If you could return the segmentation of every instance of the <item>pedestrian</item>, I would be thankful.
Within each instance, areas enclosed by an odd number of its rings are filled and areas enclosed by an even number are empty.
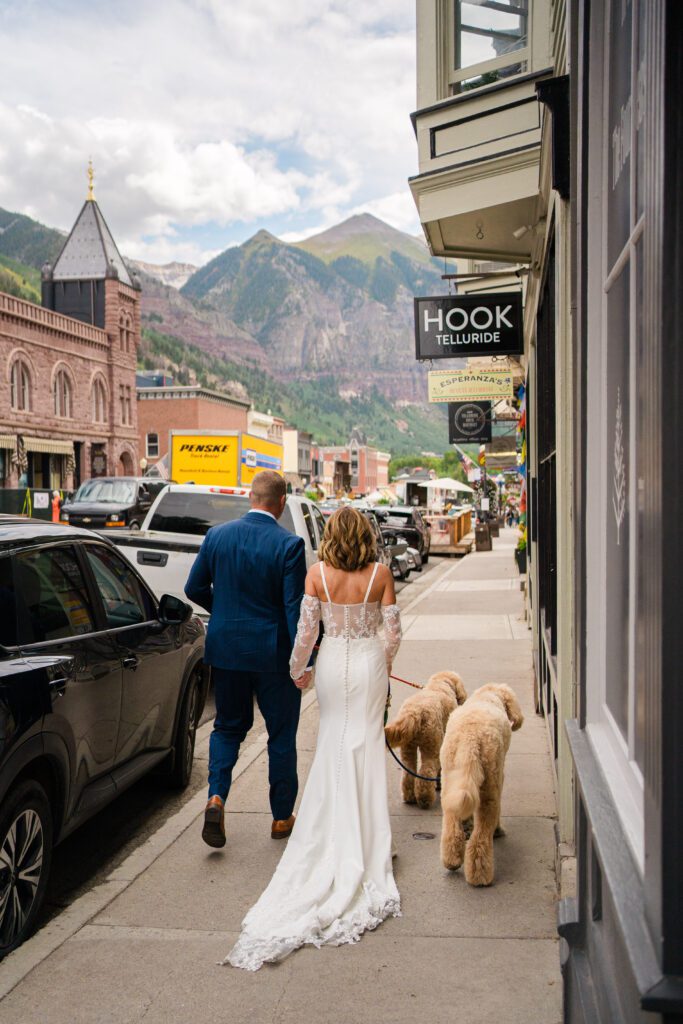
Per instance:
[[[240,938],[224,962],[254,972],[266,962],[277,962],[302,945],[338,945],[357,941],[366,929],[373,929],[388,917],[400,915],[400,899],[392,871],[392,840],[387,796],[383,722],[389,674],[402,635],[391,570],[376,562],[375,538],[366,517],[354,507],[343,507],[331,515],[325,527],[319,561],[308,572],[295,646],[290,661],[291,676],[298,688],[307,686],[311,678],[307,668],[322,619],[325,631],[316,666],[316,687],[320,711],[318,743],[292,836],[268,887],[243,921]],[[384,625],[384,640],[378,634]]]
[[[268,736],[270,803],[273,816],[271,834],[274,839],[287,838],[294,824],[293,810],[298,790],[296,740],[302,694],[289,676],[289,660],[296,633],[306,573],[304,540],[278,525],[287,501],[285,480],[275,471],[262,471],[253,478],[250,495],[251,510],[242,518],[209,529],[186,583],[185,594],[211,614],[206,637],[205,661],[211,666],[215,693],[216,715],[209,750],[209,788],[202,837],[209,846],[220,848],[226,843],[224,810],[240,746],[253,724],[253,702],[255,698],[265,720]]]

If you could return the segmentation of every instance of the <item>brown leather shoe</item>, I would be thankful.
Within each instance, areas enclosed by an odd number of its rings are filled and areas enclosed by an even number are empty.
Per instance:
[[[226,838],[224,820],[224,802],[219,796],[215,795],[209,799],[205,809],[204,824],[202,832],[202,838],[207,845],[214,848],[222,848],[226,843]]]
[[[287,838],[291,835],[295,822],[295,815],[292,814],[287,820],[274,820],[271,829],[271,838],[278,840]]]

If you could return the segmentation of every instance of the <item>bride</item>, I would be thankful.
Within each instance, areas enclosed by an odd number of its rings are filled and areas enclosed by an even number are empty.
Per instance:
[[[306,688],[312,675],[306,668],[318,636],[321,618],[325,631],[316,666],[316,688],[320,714],[317,747],[293,833],[270,883],[243,921],[240,937],[224,963],[256,972],[266,962],[277,962],[302,945],[338,945],[357,941],[365,930],[377,927],[388,915],[400,916],[400,898],[392,873],[392,844],[387,798],[383,719],[389,672],[402,636],[391,571],[376,562],[375,540],[368,521],[356,508],[342,507],[327,521],[318,562],[308,572],[290,670],[297,687]]]

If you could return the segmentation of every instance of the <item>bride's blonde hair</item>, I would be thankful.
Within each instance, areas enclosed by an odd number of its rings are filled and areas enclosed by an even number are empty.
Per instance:
[[[376,559],[376,540],[368,520],[358,509],[347,506],[339,509],[332,514],[326,523],[322,541],[318,553],[320,559],[331,567],[351,572],[361,569]]]

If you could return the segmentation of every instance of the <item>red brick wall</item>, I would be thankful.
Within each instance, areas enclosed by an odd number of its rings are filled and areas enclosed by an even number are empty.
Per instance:
[[[0,292],[0,432],[82,442],[81,479],[90,476],[90,453],[92,444],[102,444],[107,454],[107,473],[123,472],[121,455],[125,452],[134,473],[139,471],[135,391],[135,367],[140,336],[139,293],[112,278],[105,283],[105,331]],[[20,356],[27,362],[31,377],[31,409],[27,412],[11,408],[10,377],[12,363]],[[71,418],[57,417],[54,412],[53,383],[59,368],[65,368],[71,382],[73,408]],[[94,423],[92,411],[92,385],[97,375],[106,383],[109,404],[105,423]],[[132,422],[127,426],[121,423],[119,388],[121,384],[131,389]],[[119,316],[124,309],[132,322],[128,351],[121,351],[118,324]],[[4,481],[6,486],[18,487],[18,472],[12,467]],[[63,478],[63,487],[73,487],[73,475]]]
[[[199,432],[209,432],[213,430],[247,431],[247,407],[231,406],[208,397],[188,398],[181,397],[159,398],[140,397],[137,402],[138,410],[139,449],[141,456],[147,457],[149,464],[157,460],[146,455],[146,438],[148,433],[157,433],[159,438],[159,457],[163,457],[168,451],[170,430],[195,430]]]

